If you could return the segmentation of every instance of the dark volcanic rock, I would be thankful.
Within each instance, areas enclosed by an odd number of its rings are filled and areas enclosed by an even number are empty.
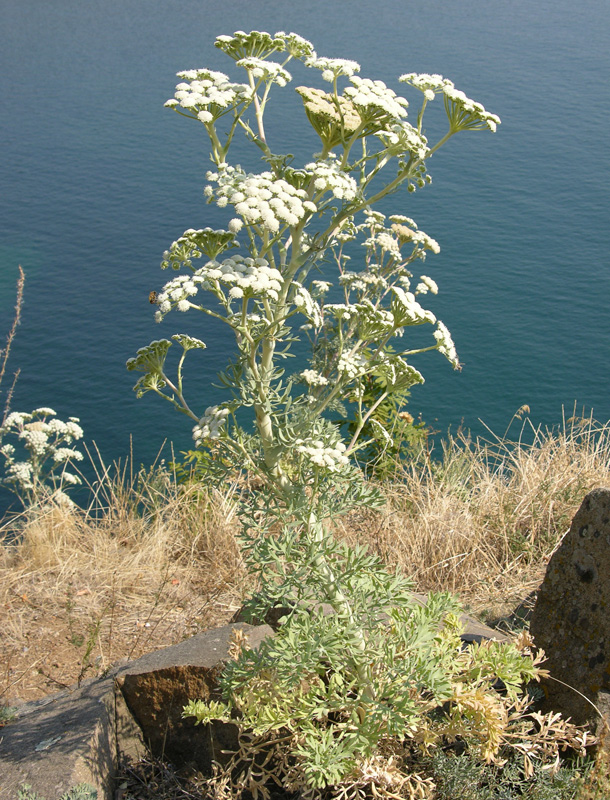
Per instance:
[[[274,634],[269,626],[252,626],[245,623],[237,623],[205,632],[181,643],[152,653],[125,667],[116,679],[129,709],[140,726],[153,755],[166,758],[178,766],[191,765],[205,773],[211,773],[212,761],[223,762],[222,750],[235,750],[237,746],[237,727],[229,723],[215,722],[207,726],[199,726],[194,730],[194,719],[182,719],[183,707],[191,700],[219,699],[217,686],[219,676],[227,659],[233,631],[239,631],[246,636],[246,646],[256,648],[265,637]]]
[[[599,716],[591,704],[608,707],[607,697],[610,689],[610,489],[596,489],[587,495],[573,520],[569,531],[551,558],[538,595],[532,618],[531,629],[536,645],[544,650],[548,659],[543,666],[551,673],[551,679],[543,681],[548,707],[560,711],[577,723],[597,722]]]

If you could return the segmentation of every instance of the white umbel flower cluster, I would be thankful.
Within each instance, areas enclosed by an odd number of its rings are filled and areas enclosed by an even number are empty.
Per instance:
[[[182,78],[183,82],[177,84],[174,97],[165,103],[165,107],[182,109],[191,112],[204,123],[210,123],[228,108],[242,101],[249,101],[252,95],[252,89],[245,84],[234,83],[223,73],[205,69],[183,71],[176,74],[178,78]]]
[[[353,86],[345,88],[344,95],[349,98],[358,111],[361,117],[366,119],[383,115],[397,120],[407,116],[408,101],[404,98],[399,96],[382,81],[378,80],[364,79],[354,75],[350,79]]]
[[[426,137],[418,132],[411,124],[403,120],[392,122],[387,128],[378,133],[379,138],[381,139],[390,154],[401,154],[407,152],[422,160],[427,157],[429,150]]]
[[[404,83],[409,84],[423,92],[427,100],[432,101],[436,93],[443,92],[445,86],[454,87],[453,82],[439,74],[415,73],[409,73],[403,75],[398,78],[399,81]]]
[[[450,118],[459,129],[480,129],[486,127],[494,133],[501,121],[497,115],[487,112],[482,104],[472,100],[466,96],[463,92],[458,90],[451,86],[448,86],[443,89],[446,104],[448,108],[448,114]]]
[[[420,282],[416,288],[416,294],[424,294],[428,293],[428,291],[435,295],[439,294],[438,293],[438,286],[434,280],[426,275],[422,275],[420,278]]]
[[[391,310],[397,326],[409,325],[425,323],[429,323],[433,324],[437,321],[435,315],[430,311],[423,308],[417,301],[413,293],[406,291],[402,288],[397,286],[391,286],[392,295]]]
[[[332,83],[334,79],[342,75],[351,77],[356,73],[360,71],[360,64],[352,60],[335,58],[319,57],[315,55],[305,60],[306,66],[322,70],[322,79]]]
[[[454,368],[455,369],[460,369],[459,361],[456,349],[451,335],[445,324],[440,321],[438,321],[436,330],[433,335],[437,342],[437,348],[449,361]]]
[[[310,172],[314,180],[314,187],[317,192],[323,192],[330,191],[335,198],[345,200],[352,200],[356,198],[358,190],[358,186],[355,180],[348,174],[340,169],[340,167],[334,157],[330,156],[326,161],[313,162],[306,165],[305,169]]]
[[[331,472],[337,472],[349,465],[349,458],[345,455],[346,447],[341,441],[331,446],[325,445],[322,440],[306,441],[298,438],[295,442],[295,448],[297,452],[305,456],[310,463],[315,467],[321,467]]]
[[[354,379],[365,373],[367,368],[367,362],[365,358],[358,354],[342,353],[337,364],[337,370],[339,374],[348,378],[349,379]]]
[[[253,297],[277,300],[283,283],[283,277],[279,271],[269,266],[269,262],[263,258],[244,257],[236,254],[222,261],[211,260],[192,274],[177,276],[163,286],[163,291],[157,295],[156,302],[159,308],[155,320],[160,321],[173,307],[183,312],[195,306],[189,298],[197,294],[200,288],[212,291],[217,295],[227,289],[230,298],[237,299],[245,297]]]
[[[311,296],[308,290],[296,281],[293,281],[293,285],[297,288],[293,300],[298,309],[306,316],[315,328],[319,328],[323,323],[323,318],[322,313],[318,304]]]
[[[220,407],[216,405],[207,408],[203,416],[193,428],[193,439],[197,444],[206,439],[219,439],[222,427],[224,424],[229,413],[229,409]]]
[[[248,225],[259,225],[275,234],[285,225],[295,226],[307,215],[315,212],[318,208],[309,198],[305,189],[297,189],[283,179],[274,179],[272,173],[247,174],[240,168],[225,166],[218,173],[207,172],[207,180],[219,184],[215,192],[212,186],[206,186],[205,193],[209,198],[214,197],[218,206],[223,207],[230,203]]]
[[[281,87],[285,87],[292,77],[288,71],[282,67],[279,63],[258,58],[251,56],[236,61],[236,66],[245,68],[252,73],[253,77],[257,79],[275,83]]]
[[[315,370],[308,369],[301,372],[300,376],[308,385],[313,386],[324,386],[329,384],[329,380],[324,376],[320,373]]]

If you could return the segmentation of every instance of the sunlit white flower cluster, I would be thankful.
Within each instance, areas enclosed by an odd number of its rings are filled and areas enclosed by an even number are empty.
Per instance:
[[[323,321],[322,313],[318,304],[311,296],[308,290],[296,281],[293,281],[293,285],[297,288],[293,300],[295,305],[309,320],[314,327],[318,328],[322,325]]]
[[[301,378],[310,386],[324,386],[329,384],[329,380],[324,376],[320,373],[314,370],[310,369],[306,369],[300,373]]]
[[[242,101],[249,101],[252,95],[252,91],[250,87],[244,84],[234,83],[223,73],[205,69],[181,71],[176,75],[184,81],[177,84],[174,97],[166,102],[165,106],[171,108],[181,108],[192,113],[204,123],[210,123],[228,108]]]
[[[339,283],[342,285],[359,292],[365,292],[372,288],[377,289],[387,288],[388,284],[387,280],[381,275],[369,270],[357,273],[353,272],[344,272],[339,279]]]
[[[435,295],[438,294],[438,286],[434,280],[426,275],[422,275],[420,278],[420,282],[416,288],[416,294],[426,294],[428,291]]]
[[[436,316],[430,311],[423,308],[417,301],[414,294],[405,290],[398,286],[391,286],[392,296],[391,309],[397,326],[418,324],[425,323],[436,323]]]
[[[303,189],[297,189],[283,179],[275,179],[270,171],[257,174],[247,174],[239,168],[227,166],[217,172],[208,172],[207,179],[219,185],[215,193],[212,186],[207,186],[205,192],[208,197],[214,197],[218,206],[223,207],[230,203],[248,225],[259,225],[276,234],[284,225],[295,226],[307,215],[317,211],[316,205],[308,199],[307,192]]]
[[[392,257],[397,260],[400,260],[401,256],[399,243],[396,237],[386,230],[382,230],[375,233],[363,242],[363,246],[368,249],[372,249],[379,248],[382,252],[386,252]]]
[[[389,153],[393,155],[400,155],[405,153],[409,153],[420,159],[425,159],[429,151],[427,139],[424,135],[419,133],[411,124],[403,120],[393,122],[377,134],[384,144]]]
[[[275,32],[275,40],[283,40],[285,49],[294,57],[299,58],[311,57],[315,55],[315,51],[312,43],[300,35],[293,32],[286,33],[282,31]]]
[[[156,317],[158,322],[173,308],[184,311],[196,306],[189,298],[197,294],[200,288],[218,293],[228,288],[230,298],[256,297],[277,300],[284,279],[279,271],[270,267],[267,259],[244,257],[237,254],[221,261],[211,260],[191,275],[179,275],[164,285],[162,292],[157,295],[156,302],[159,307]]]
[[[415,73],[409,73],[401,76],[397,79],[401,82],[409,84],[423,92],[427,100],[432,101],[436,93],[442,92],[446,86],[450,87],[454,86],[453,82],[439,74]]]
[[[497,115],[487,112],[482,104],[470,99],[462,92],[448,85],[444,90],[445,101],[449,118],[455,130],[464,129],[480,129],[486,127],[494,133],[501,121]]]
[[[455,369],[459,369],[460,367],[457,353],[451,334],[443,322],[438,321],[436,330],[433,335],[437,342],[439,352],[443,354],[449,361]]]
[[[337,370],[339,374],[346,377],[351,380],[356,378],[364,374],[367,368],[367,361],[361,354],[342,353],[337,364]]]
[[[201,441],[207,439],[219,439],[222,427],[224,424],[229,413],[229,409],[220,407],[216,405],[207,408],[203,416],[193,428],[193,439],[197,444]]]
[[[325,445],[322,440],[306,441],[298,438],[295,442],[295,450],[305,456],[314,467],[321,467],[331,472],[337,472],[349,465],[349,458],[345,455],[346,447],[342,442],[338,442],[330,446]]]
[[[334,157],[330,157],[325,161],[312,162],[306,165],[305,169],[310,172],[314,179],[314,187],[317,192],[321,192],[330,191],[336,199],[353,200],[357,196],[358,190],[358,186],[355,180],[345,172],[341,170],[339,165]]]
[[[405,98],[399,96],[382,81],[378,80],[364,79],[354,75],[350,80],[353,85],[345,88],[344,95],[350,99],[362,117],[368,119],[381,115],[396,119],[404,118],[407,114],[406,109],[408,102]]]
[[[334,79],[342,75],[351,77],[356,73],[360,71],[360,66],[356,61],[336,58],[318,57],[315,55],[305,60],[306,66],[322,70],[322,79],[332,83]]]
[[[250,71],[254,78],[269,82],[273,82],[283,88],[293,78],[288,71],[282,67],[279,63],[258,58],[253,56],[249,56],[239,60],[235,63],[238,67],[242,67]]]

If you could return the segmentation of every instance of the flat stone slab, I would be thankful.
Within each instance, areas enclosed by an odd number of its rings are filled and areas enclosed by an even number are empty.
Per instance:
[[[5,800],[16,800],[18,789],[26,784],[47,800],[56,800],[78,783],[88,783],[98,791],[98,800],[113,800],[112,785],[118,762],[117,741],[122,741],[122,750],[136,758],[145,753],[141,733],[128,712],[121,696],[115,694],[114,677],[90,680],[78,687],[22,706],[16,712],[16,720],[0,729],[0,799]]]

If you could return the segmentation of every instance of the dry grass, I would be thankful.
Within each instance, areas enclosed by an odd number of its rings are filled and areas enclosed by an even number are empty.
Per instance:
[[[3,533],[20,538],[0,548],[0,604],[4,621],[0,629],[0,705],[15,697],[30,700],[99,673],[120,659],[133,658],[229,620],[248,587],[235,539],[234,495],[223,495],[197,487],[179,488],[162,465],[143,473],[99,467],[91,507],[84,511],[47,505],[6,523]],[[446,442],[438,458],[399,467],[384,489],[389,502],[383,510],[357,513],[341,520],[340,533],[350,540],[365,542],[391,565],[399,565],[413,577],[418,590],[447,589],[456,592],[473,611],[497,619],[537,589],[549,556],[567,529],[585,494],[595,487],[610,486],[610,429],[590,419],[572,418],[556,431],[533,430],[526,421],[515,441],[505,437],[474,442],[462,433]]]
[[[587,492],[597,487],[610,486],[610,427],[597,424],[592,418],[570,418],[557,430],[534,429],[526,419],[515,441],[506,436],[473,441],[463,432],[443,443],[442,458],[435,460],[429,457],[397,469],[392,480],[383,487],[389,502],[382,512],[369,512],[364,519],[348,519],[344,535],[364,538],[388,563],[401,565],[422,591],[447,589],[459,595],[476,611],[496,616],[535,590],[542,579],[548,558],[569,527],[572,518]]]
[[[227,621],[236,609],[245,576],[234,537],[235,521],[231,497],[200,489],[180,490],[161,467],[133,477],[118,469],[112,478],[105,469],[101,491],[97,491],[94,505],[85,511],[48,504],[9,522],[4,532],[19,538],[0,548],[0,605],[5,620],[0,628],[0,704],[13,697],[30,700],[100,672],[122,658],[133,658]]]

